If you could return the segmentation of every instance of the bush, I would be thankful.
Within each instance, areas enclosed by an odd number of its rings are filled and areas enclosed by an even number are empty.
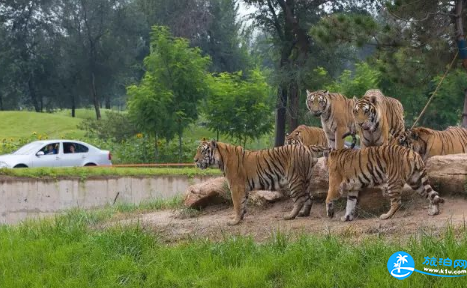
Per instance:
[[[105,119],[98,120],[94,119],[87,119],[82,122],[78,127],[80,129],[86,131],[85,136],[90,138],[95,137],[105,140],[113,140],[117,142],[120,142],[135,135],[139,132],[135,125],[131,122],[127,114],[119,112],[107,111]]]

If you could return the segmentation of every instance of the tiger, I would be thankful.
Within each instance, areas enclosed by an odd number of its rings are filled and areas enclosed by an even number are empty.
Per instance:
[[[320,128],[307,126],[305,125],[300,125],[293,131],[289,134],[286,134],[285,143],[287,145],[297,145],[299,144],[307,146],[312,145],[327,146],[327,139],[324,130]]]
[[[306,105],[311,114],[321,118],[322,127],[325,132],[329,147],[335,149],[340,149],[344,148],[344,138],[350,135],[353,139],[352,148],[355,146],[357,129],[356,131],[355,119],[352,112],[355,105],[355,99],[349,99],[338,93],[331,93],[326,90],[320,90],[312,92],[307,90],[307,94]]]
[[[194,161],[198,168],[205,169],[211,166],[216,166],[222,171],[231,191],[235,215],[233,221],[229,221],[227,225],[237,225],[242,221],[246,212],[246,204],[249,192],[253,190],[278,190],[287,186],[294,203],[292,211],[284,216],[284,220],[290,220],[298,216],[309,216],[312,205],[312,199],[307,190],[312,175],[311,170],[318,160],[305,145],[289,145],[256,151],[249,151],[242,147],[220,142],[202,140],[197,149]]]
[[[406,182],[410,187],[421,195],[429,200],[429,215],[433,216],[439,214],[439,204],[444,203],[444,199],[439,197],[438,192],[434,191],[430,185],[427,176],[424,163],[420,155],[412,150],[401,146],[391,145],[375,146],[364,148],[358,150],[346,149],[329,151],[329,149],[324,149],[325,162],[329,172],[329,187],[326,200],[326,208],[328,218],[334,218],[334,201],[347,193],[347,202],[345,215],[340,219],[343,221],[351,221],[355,218],[355,213],[359,192],[363,188],[381,185],[385,188],[385,195],[389,196],[391,206],[388,212],[380,215],[380,219],[384,220],[392,217],[401,205],[401,191]]]
[[[360,138],[360,145],[362,148],[372,146],[376,146],[387,145],[393,141],[399,134],[403,133],[405,128],[404,124],[403,107],[401,103],[396,99],[384,96],[380,90],[376,89],[372,89],[367,91],[361,99],[354,98],[356,102],[353,113]]]
[[[429,128],[421,127],[410,129],[408,129],[398,137],[398,144],[402,146],[410,148],[421,155],[422,159],[425,161],[429,158],[436,155],[443,155],[465,153],[467,152],[467,129],[459,127],[449,127],[445,130],[441,131],[433,130]]]

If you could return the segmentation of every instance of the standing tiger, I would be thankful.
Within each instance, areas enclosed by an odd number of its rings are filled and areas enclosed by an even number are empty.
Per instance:
[[[294,203],[292,211],[283,218],[287,220],[293,219],[299,214],[300,210],[304,208],[300,216],[309,216],[312,204],[312,200],[307,188],[311,178],[312,167],[316,164],[317,160],[313,155],[308,147],[301,145],[289,145],[257,151],[248,151],[242,147],[214,141],[202,141],[199,146],[194,160],[197,166],[203,170],[214,164],[223,172],[232,193],[232,198],[235,214],[235,219],[227,224],[236,225],[242,220],[246,212],[246,204],[249,190],[277,190],[287,185]]]
[[[356,140],[355,136],[356,132],[355,120],[352,113],[352,110],[355,104],[355,100],[346,98],[346,97],[338,93],[330,93],[326,90],[320,90],[312,92],[307,90],[307,97],[306,104],[309,111],[316,117],[320,116],[324,132],[325,131],[328,142],[330,148],[336,149],[340,149],[344,148],[344,137],[351,135],[353,139],[352,149],[355,144]]]
[[[311,145],[328,146],[326,136],[324,130],[320,128],[307,126],[305,125],[300,125],[293,131],[289,134],[286,135],[285,144],[288,145],[294,145],[301,144],[307,146]]]
[[[439,131],[423,127],[419,127],[417,128],[409,129],[398,136],[398,144],[402,146],[410,148],[421,155],[424,161],[433,156],[438,155],[445,155],[452,154],[467,153],[467,129],[459,127],[449,127],[445,130]]]
[[[388,219],[398,210],[401,205],[401,191],[405,183],[409,184],[413,190],[417,191],[422,197],[429,199],[429,215],[435,215],[439,214],[439,204],[444,202],[432,188],[429,183],[422,158],[412,150],[404,147],[392,145],[363,148],[359,150],[344,149],[331,151],[325,149],[326,163],[329,173],[329,188],[326,201],[327,214],[331,219],[334,215],[334,207],[333,202],[347,192],[347,203],[345,215],[340,219],[343,221],[350,221],[354,219],[356,206],[359,192],[362,188],[376,186],[385,184],[387,193],[391,202],[390,210],[386,213],[381,215],[379,219]]]
[[[356,100],[356,104],[353,112],[357,126],[358,126],[361,147],[388,145],[390,141],[404,131],[404,127],[403,108],[401,103],[396,99],[384,96],[380,90],[376,89],[372,89],[367,91],[361,99]]]

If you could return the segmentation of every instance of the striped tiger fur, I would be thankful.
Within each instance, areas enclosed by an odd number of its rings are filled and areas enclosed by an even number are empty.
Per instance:
[[[372,89],[367,91],[361,99],[356,100],[356,104],[353,110],[353,114],[357,125],[360,138],[360,143],[361,147],[388,145],[390,141],[404,131],[404,120],[403,115],[404,111],[401,103],[396,99],[384,96],[380,90],[376,89]]]
[[[424,161],[433,156],[438,155],[443,155],[465,153],[467,152],[467,129],[459,127],[449,127],[445,130],[441,131],[433,130],[429,128],[421,127],[410,129],[408,129],[398,137],[398,144],[402,146],[410,148],[421,155]]]
[[[309,216],[313,200],[307,190],[311,177],[311,171],[317,160],[306,146],[300,145],[289,145],[257,151],[248,151],[242,147],[214,141],[201,141],[194,158],[195,163],[199,168],[204,169],[214,165],[218,167],[223,173],[228,182],[231,191],[235,214],[235,219],[227,224],[236,225],[243,219],[246,212],[246,204],[249,190],[276,190],[288,186],[294,205],[292,211],[283,218],[287,220],[294,219],[300,212],[300,216]]]
[[[334,149],[340,149],[344,148],[344,138],[351,135],[353,139],[352,149],[355,145],[356,139],[356,129],[355,120],[352,113],[355,103],[355,99],[349,99],[338,93],[330,93],[326,90],[320,90],[312,92],[307,90],[307,96],[306,105],[311,114],[317,117],[321,117],[322,126],[324,131],[325,131],[329,146]]]
[[[320,128],[307,126],[305,125],[300,125],[293,131],[289,134],[286,134],[285,143],[287,145],[296,145],[301,144],[306,146],[313,145],[319,145],[327,147],[327,139],[324,130]]]
[[[388,219],[398,210],[401,205],[401,191],[405,183],[409,184],[413,190],[417,191],[422,197],[429,199],[429,215],[435,215],[439,214],[439,204],[445,201],[439,197],[437,192],[433,190],[429,183],[422,158],[412,150],[404,147],[392,145],[369,147],[358,150],[345,149],[330,151],[332,152],[325,151],[326,162],[329,172],[329,188],[326,201],[327,214],[331,219],[334,215],[334,207],[333,202],[347,192],[347,205],[345,215],[340,219],[343,221],[350,221],[354,219],[356,206],[359,192],[362,188],[384,185],[391,202],[391,209],[386,213],[381,215],[379,219]]]

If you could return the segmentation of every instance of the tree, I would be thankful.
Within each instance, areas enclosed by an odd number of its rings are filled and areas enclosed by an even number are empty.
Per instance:
[[[325,0],[311,1],[281,0],[243,0],[250,5],[254,5],[257,9],[253,16],[256,22],[269,37],[275,51],[276,66],[274,75],[275,83],[278,87],[276,105],[275,146],[283,145],[286,127],[286,117],[289,121],[289,131],[295,129],[298,125],[302,96],[306,87],[307,79],[318,66],[327,66],[331,63],[336,63],[337,57],[332,53],[327,52],[334,50],[334,47],[326,47],[326,51],[316,45],[307,31],[324,16],[335,11],[344,9],[346,3],[351,1],[329,1]]]
[[[272,130],[272,108],[270,104],[271,89],[267,83],[265,78],[259,69],[251,70],[247,79],[242,80],[242,73],[221,73],[218,75],[210,77],[210,92],[206,100],[204,110],[207,120],[207,127],[213,131],[224,134],[238,141],[241,145],[245,146],[248,139],[256,139]]]
[[[182,137],[184,128],[195,121],[198,117],[198,105],[205,96],[208,88],[206,80],[208,67],[211,59],[202,56],[199,48],[190,48],[187,39],[173,37],[167,27],[154,26],[152,30],[151,53],[145,59],[145,66],[147,70],[141,85],[130,87],[129,92],[132,98],[129,103],[130,112],[138,124],[147,132],[154,131],[153,133],[167,133],[164,138],[171,141],[170,132],[175,128],[179,143],[179,156],[182,156]],[[150,117],[151,109],[154,115]]]
[[[463,66],[467,70],[467,53],[465,49],[465,40],[463,36],[466,0],[449,1],[428,1],[404,0],[385,3],[377,16],[356,14],[350,15],[336,14],[323,20],[309,32],[326,45],[334,45],[342,43],[352,43],[357,46],[366,44],[374,46],[376,53],[368,60],[382,72],[381,88],[389,94],[399,98],[410,115],[408,122],[413,121],[413,114],[418,115],[434,88],[432,81],[436,75],[442,74],[456,53],[457,47],[461,48],[459,55],[463,62]],[[465,112],[461,116],[467,127],[467,89],[464,101]]]

